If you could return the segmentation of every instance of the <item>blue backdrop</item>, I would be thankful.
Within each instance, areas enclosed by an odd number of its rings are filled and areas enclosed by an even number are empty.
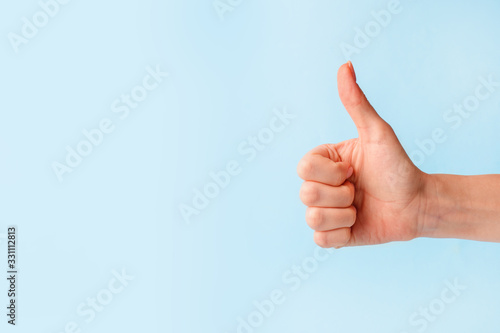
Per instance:
[[[7,225],[18,226],[18,263],[17,328],[9,324],[4,313],[1,325],[6,332],[198,332],[213,333],[294,332],[498,332],[500,301],[500,245],[467,241],[421,239],[404,243],[326,251],[316,247],[304,219],[305,208],[298,198],[301,181],[296,174],[297,161],[310,149],[320,144],[337,142],[358,136],[338,97],[336,82],[337,67],[351,59],[360,85],[380,115],[392,125],[409,155],[425,172],[467,174],[500,173],[499,135],[500,80],[499,1],[467,1],[391,0],[377,1],[151,0],[101,1],[25,0],[0,4],[1,103],[0,142],[1,199],[0,226],[1,257],[6,258]],[[8,305],[6,280],[0,304]],[[438,142],[432,138],[436,128],[445,135]],[[476,97],[478,85],[487,96]]]

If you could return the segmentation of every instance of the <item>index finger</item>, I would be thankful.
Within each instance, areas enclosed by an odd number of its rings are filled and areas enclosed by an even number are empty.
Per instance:
[[[352,169],[349,164],[349,163],[341,161],[336,162],[322,155],[312,153],[305,156],[303,158],[299,163],[297,168],[297,172],[300,178],[307,181],[313,181],[322,183],[333,186],[339,186],[343,184],[347,178],[349,178],[352,174]]]

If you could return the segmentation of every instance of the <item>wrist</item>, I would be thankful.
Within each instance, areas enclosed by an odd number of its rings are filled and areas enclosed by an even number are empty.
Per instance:
[[[464,176],[440,174],[425,174],[424,178],[423,192],[423,199],[424,204],[420,214],[421,228],[420,237],[441,238],[448,238],[471,239],[482,240],[480,226],[477,220],[478,216],[481,212],[481,208],[478,204],[476,196],[472,189],[474,188],[474,180],[469,176]]]
[[[439,229],[441,217],[440,210],[440,197],[439,192],[442,191],[439,183],[438,175],[424,173],[422,178],[423,182],[422,186],[420,204],[418,217],[419,233],[418,237],[435,237],[439,233]]]

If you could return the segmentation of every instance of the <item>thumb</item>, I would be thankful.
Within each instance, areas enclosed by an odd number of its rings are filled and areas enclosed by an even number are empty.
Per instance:
[[[377,134],[386,123],[377,113],[367,100],[363,92],[356,82],[356,76],[351,62],[350,61],[339,68],[337,77],[339,97],[350,116],[354,122],[360,136],[372,137]]]

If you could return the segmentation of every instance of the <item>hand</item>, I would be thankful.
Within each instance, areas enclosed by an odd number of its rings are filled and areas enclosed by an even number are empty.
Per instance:
[[[304,156],[298,166],[298,174],[304,181],[300,193],[301,200],[307,205],[306,220],[310,227],[315,230],[314,239],[320,247],[336,247],[379,244],[394,241],[410,240],[420,235],[423,227],[422,213],[427,205],[424,193],[427,175],[418,169],[410,160],[397,138],[392,128],[374,110],[357,84],[353,67],[350,62],[341,66],[338,72],[338,87],[340,99],[357,127],[359,137],[336,144],[327,144],[317,147]]]

